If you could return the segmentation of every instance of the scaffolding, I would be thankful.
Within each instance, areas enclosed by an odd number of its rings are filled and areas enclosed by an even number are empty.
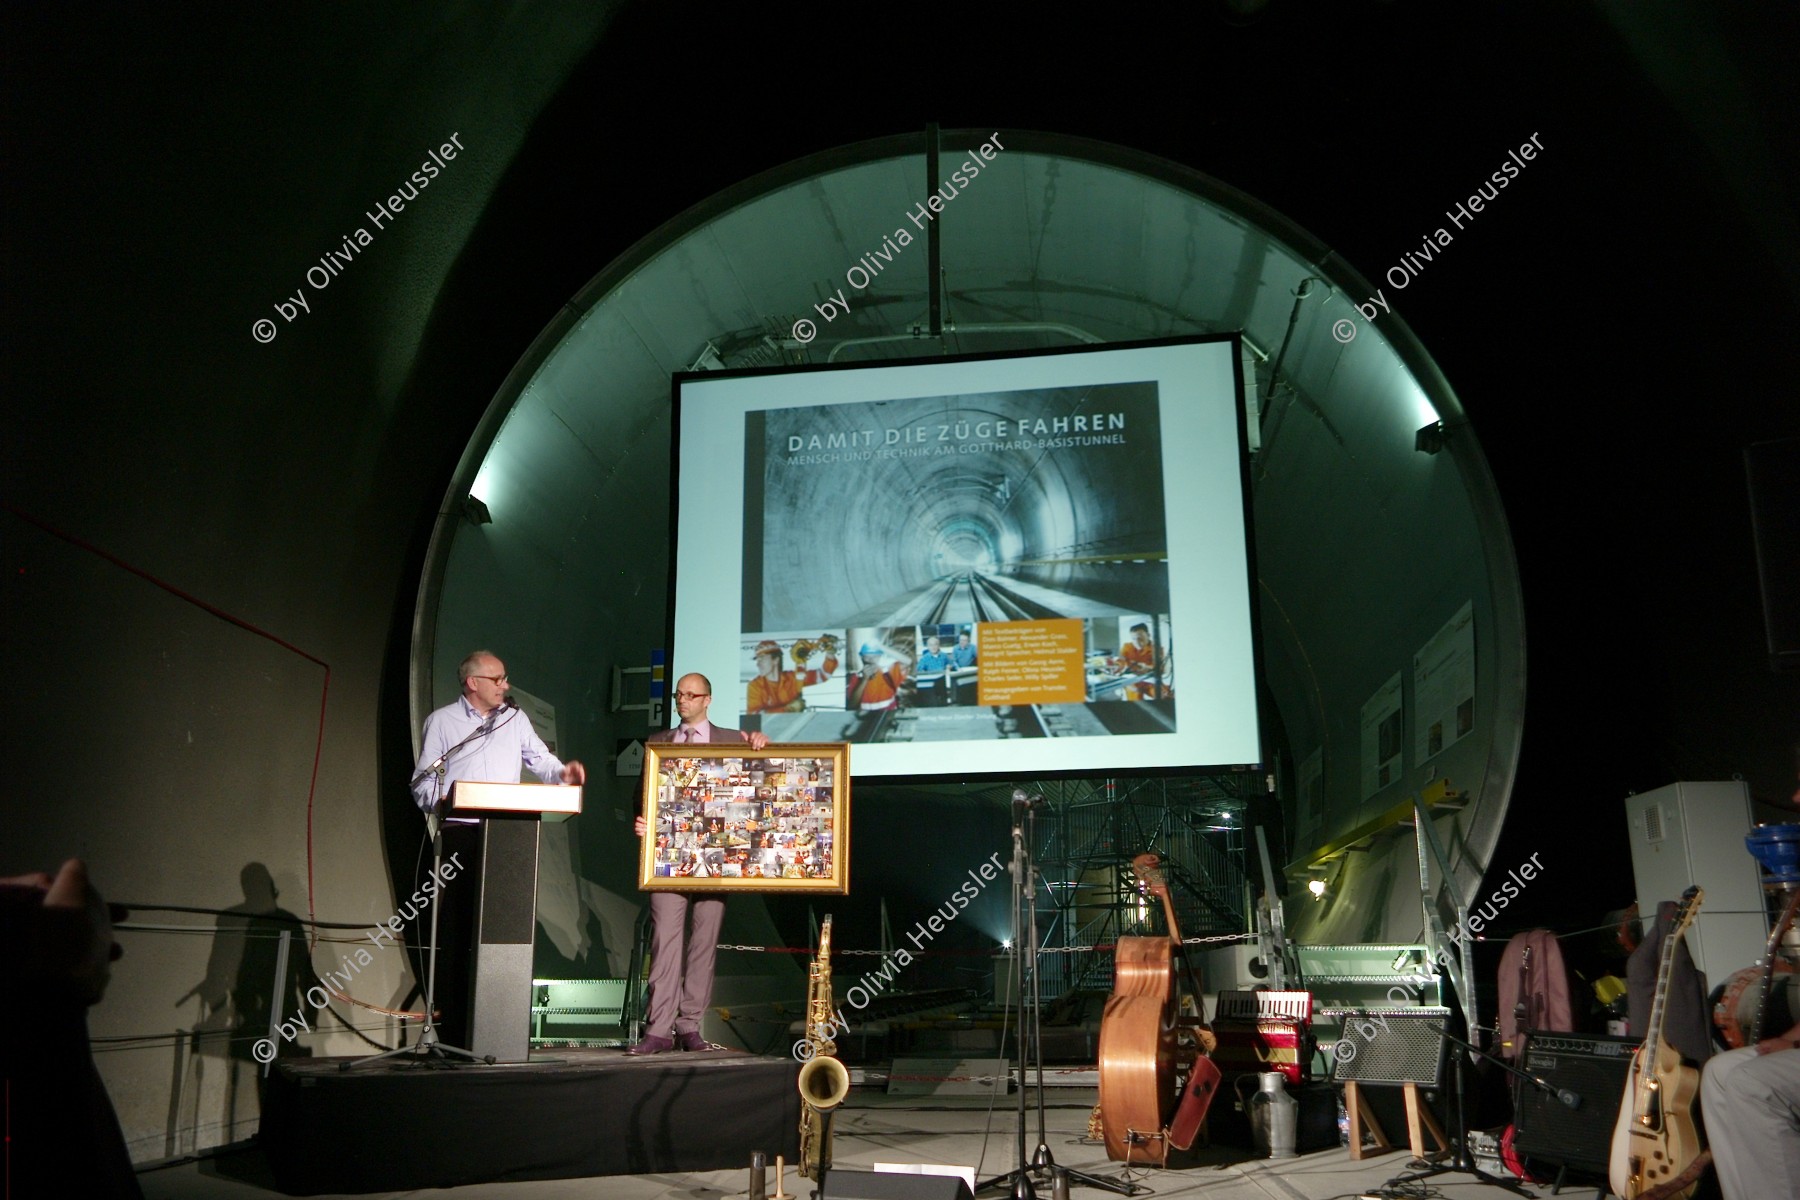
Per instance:
[[[1266,785],[1260,773],[1235,772],[1209,776],[1088,780],[1048,780],[1024,786],[1044,796],[1046,805],[1037,818],[1034,856],[1043,884],[1035,896],[1040,937],[1040,989],[1045,1001],[1080,991],[1111,991],[1113,976],[1112,944],[1121,936],[1167,935],[1161,903],[1145,894],[1131,866],[1132,857],[1149,851],[1158,855],[1181,933],[1187,938],[1253,933],[1250,892],[1246,882],[1246,798]]]

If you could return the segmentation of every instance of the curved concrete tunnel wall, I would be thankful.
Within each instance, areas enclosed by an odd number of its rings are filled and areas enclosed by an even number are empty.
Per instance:
[[[1363,321],[1348,345],[1331,328],[1370,287],[1303,232],[1230,189],[1180,167],[1090,142],[1003,133],[1005,150],[941,217],[950,350],[986,350],[1241,330],[1258,350],[1257,396],[1270,395],[1269,371],[1304,280],[1316,279],[1283,357],[1252,468],[1265,681],[1286,744],[1267,747],[1281,775],[1296,858],[1445,776],[1470,796],[1466,809],[1437,819],[1465,900],[1477,885],[1504,818],[1518,745],[1523,691],[1523,641],[1516,568],[1487,467],[1448,385],[1397,318]],[[770,172],[675,219],[596,278],[502,388],[450,491],[435,557],[421,591],[414,706],[422,711],[450,696],[456,660],[476,641],[504,642],[515,681],[557,704],[560,730],[589,746],[647,732],[638,714],[608,712],[610,669],[641,664],[662,641],[668,596],[669,374],[692,367],[710,344],[733,366],[795,361],[792,322],[838,288],[848,266],[899,223],[925,188],[918,139],[889,139],[846,148]],[[1413,761],[1410,694],[1404,773],[1366,798],[1361,785],[1361,705],[1397,671],[1410,683],[1412,655],[1466,604],[1472,605],[1477,653],[1475,720],[1471,733],[1425,764]],[[1422,929],[1411,838],[1389,839],[1333,868],[1334,893],[1323,903],[1293,902],[1289,915],[1303,941],[1414,939]],[[931,494],[923,478],[917,496],[845,501],[840,528],[798,532],[781,554],[820,570],[862,571],[873,556],[915,586],[929,580]],[[859,296],[801,357],[820,362],[839,340],[841,361],[938,354],[937,344],[911,335],[926,310],[923,244],[909,247]],[[571,858],[573,879],[588,878],[588,899],[622,913],[633,904],[628,818],[636,782],[604,777]],[[1008,554],[1128,533],[998,517],[936,535]],[[1322,754],[1322,806],[1294,811],[1292,768],[1316,749]],[[459,497],[473,486],[494,514],[491,526],[462,522]],[[1442,454],[1416,452],[1414,431],[1441,416],[1447,431]],[[946,163],[979,141],[986,135],[945,133]],[[735,905],[733,921],[760,922],[760,906]],[[719,667],[675,661],[674,671]],[[508,580],[505,604],[489,584]]]

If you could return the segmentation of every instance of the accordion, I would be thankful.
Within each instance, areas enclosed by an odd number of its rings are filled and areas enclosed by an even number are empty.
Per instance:
[[[1221,991],[1211,1026],[1218,1043],[1210,1057],[1228,1079],[1244,1074],[1277,1071],[1283,1074],[1290,1085],[1306,1082],[1309,1077],[1312,1046],[1309,1030],[1312,1000],[1310,991]]]

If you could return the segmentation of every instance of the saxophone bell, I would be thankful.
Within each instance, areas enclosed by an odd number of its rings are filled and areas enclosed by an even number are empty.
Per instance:
[[[847,1097],[852,1082],[847,1069],[838,1058],[820,1055],[802,1065],[798,1079],[798,1087],[805,1105],[822,1113],[827,1113],[841,1105]]]
[[[829,913],[822,922],[818,954],[810,968],[805,1038],[812,1043],[813,1055],[802,1065],[796,1082],[803,1103],[799,1125],[800,1143],[799,1174],[818,1183],[831,1165],[831,1135],[832,1113],[847,1097],[851,1082],[848,1071],[834,1055],[836,1047],[831,1034],[836,1026],[829,965],[831,920]]]

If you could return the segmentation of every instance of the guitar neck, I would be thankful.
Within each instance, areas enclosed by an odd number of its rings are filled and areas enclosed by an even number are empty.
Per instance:
[[[1762,1040],[1766,1031],[1766,1021],[1773,982],[1773,974],[1782,941],[1800,906],[1800,887],[1791,894],[1767,941],[1760,965],[1762,974],[1757,987],[1757,1003],[1747,1045],[1754,1045]]]
[[[1672,929],[1666,936],[1662,951],[1653,1003],[1647,1024],[1644,1048],[1645,1074],[1653,1075],[1658,1050],[1663,1040],[1667,996],[1677,944],[1680,940],[1678,931]]]
[[[1691,888],[1684,895],[1662,945],[1653,1003],[1646,1029],[1641,1061],[1643,1078],[1655,1078],[1660,1053],[1665,1045],[1664,1034],[1668,993],[1677,949],[1688,927],[1692,923],[1704,894],[1699,888]],[[1636,1107],[1640,1115],[1646,1114],[1654,1097],[1649,1088],[1640,1089]]]

